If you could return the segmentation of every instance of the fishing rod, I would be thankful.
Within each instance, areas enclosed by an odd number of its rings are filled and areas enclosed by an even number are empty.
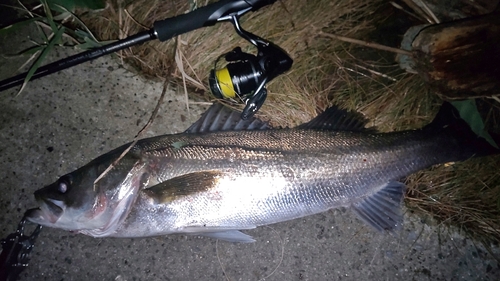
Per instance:
[[[222,20],[226,17],[233,14],[239,13],[240,15],[249,11],[254,11],[259,9],[264,6],[274,3],[277,0],[221,0],[221,1],[199,8],[189,13],[158,21],[153,24],[153,28],[128,37],[110,44],[83,52],[38,68],[30,79],[31,81],[59,71],[97,58],[120,50],[152,40],[157,39],[164,41],[171,39],[175,36],[195,30],[202,27],[211,26]],[[0,91],[22,84],[27,76],[27,72],[8,78],[0,82]]]
[[[234,25],[237,33],[242,37],[257,47],[257,55],[243,53],[239,47],[224,56],[229,64],[224,68],[217,70],[217,63],[221,57],[216,62],[210,74],[209,83],[213,94],[218,98],[230,99],[237,102],[244,102],[246,106],[241,115],[241,119],[247,119],[254,115],[266,99],[267,93],[265,86],[272,79],[290,69],[293,61],[282,49],[268,41],[242,29],[239,23],[239,17],[247,12],[257,10],[267,5],[273,4],[277,0],[221,0],[221,1],[205,6],[188,13],[154,22],[152,29],[136,34],[110,44],[68,57],[38,68],[30,78],[31,81],[59,71],[97,58],[117,51],[155,39],[166,41],[178,35],[192,31],[202,27],[215,25],[217,22],[228,21]],[[16,76],[0,81],[0,91],[25,83],[27,72]]]
[[[31,81],[59,71],[97,58],[120,50],[152,40],[157,39],[164,41],[171,39],[175,36],[195,30],[202,27],[211,26],[221,21],[227,20],[232,16],[238,15],[239,16],[249,11],[254,11],[259,9],[264,6],[274,3],[277,0],[221,0],[221,1],[202,7],[188,13],[158,21],[153,24],[153,28],[128,37],[110,44],[83,52],[38,68],[30,79]],[[27,76],[27,72],[8,78],[0,82],[0,91],[22,84]]]

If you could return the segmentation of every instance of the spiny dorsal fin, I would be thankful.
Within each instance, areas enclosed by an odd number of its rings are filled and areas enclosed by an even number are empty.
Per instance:
[[[303,124],[298,126],[297,128],[304,129],[328,130],[335,131],[363,131],[370,130],[365,128],[367,121],[361,114],[354,112],[349,112],[345,110],[340,109],[336,107],[330,107],[309,122]]]
[[[234,110],[220,103],[214,103],[202,116],[202,117],[188,128],[185,133],[199,133],[221,131],[229,131],[252,130],[263,130],[272,128],[268,124],[254,117],[244,120],[241,119],[241,113]]]

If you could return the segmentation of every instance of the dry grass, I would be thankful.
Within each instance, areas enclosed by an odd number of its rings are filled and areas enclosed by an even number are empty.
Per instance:
[[[358,59],[356,54],[363,53],[366,49],[321,36],[318,32],[323,32],[363,39],[367,33],[374,31],[379,19],[375,9],[383,4],[385,9],[390,9],[388,2],[367,0],[347,1],[337,0],[303,1],[284,0],[261,10],[244,16],[242,22],[243,28],[275,43],[287,51],[294,60],[292,70],[269,83],[269,97],[258,114],[278,126],[292,126],[308,121],[323,109],[334,104],[341,107],[363,112],[380,131],[390,131],[419,128],[431,121],[442,101],[428,89],[418,76],[402,73],[393,61]],[[406,201],[408,207],[433,217],[440,223],[456,226],[475,237],[485,241],[500,241],[500,156],[471,160],[449,166],[441,165],[408,177],[408,195]],[[229,22],[187,33],[169,42],[152,42],[123,51],[119,56],[147,77],[165,77],[173,64],[178,65],[174,75],[179,86],[185,82],[190,93],[197,92],[197,98],[212,99],[207,92],[207,79],[209,72],[218,56],[240,45],[247,52],[256,52],[247,42],[238,37]],[[193,3],[184,0],[164,1],[134,1],[128,4],[115,0],[110,2],[107,9],[99,13],[88,14],[83,17],[100,38],[106,40],[133,34],[152,26],[153,22],[190,10]],[[498,116],[490,119],[497,129]]]
[[[500,170],[500,156],[479,159],[473,159],[451,165],[442,165],[428,170],[422,171],[409,177],[407,181],[409,188],[407,199],[407,206],[423,213],[431,215],[443,224],[455,226],[477,239],[483,241],[498,241],[500,236],[499,220],[500,216]]]

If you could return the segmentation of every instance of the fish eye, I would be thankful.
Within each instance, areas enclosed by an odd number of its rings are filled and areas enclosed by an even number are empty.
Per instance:
[[[67,192],[69,188],[69,180],[66,178],[61,178],[58,183],[57,190],[61,193],[63,194]]]

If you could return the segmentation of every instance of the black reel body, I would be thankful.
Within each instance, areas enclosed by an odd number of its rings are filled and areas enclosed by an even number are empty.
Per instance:
[[[212,92],[216,98],[225,99],[230,99],[237,102],[244,102],[246,106],[242,113],[241,119],[246,119],[254,115],[260,108],[264,102],[267,96],[267,91],[265,84],[291,68],[293,61],[285,51],[272,43],[242,29],[239,24],[238,19],[238,15],[233,15],[223,20],[229,20],[233,23],[238,34],[250,42],[257,47],[257,55],[255,55],[243,52],[240,47],[237,47],[230,52],[220,56],[216,61],[214,67],[211,71],[209,77],[209,84]],[[224,67],[219,69],[217,66],[219,61],[223,56],[228,64]]]

